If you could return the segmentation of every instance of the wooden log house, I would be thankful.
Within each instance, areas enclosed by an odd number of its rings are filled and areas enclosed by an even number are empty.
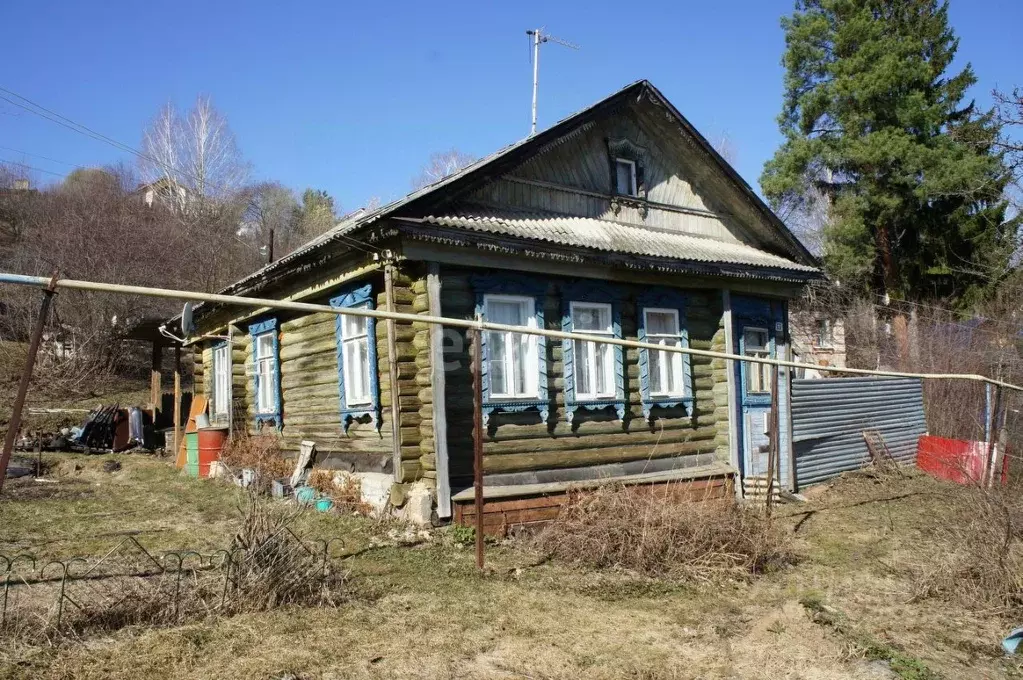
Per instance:
[[[762,356],[786,357],[788,351],[787,304],[807,281],[820,277],[815,259],[695,128],[648,81],[640,81],[540,132],[383,208],[349,216],[328,233],[224,290],[232,294],[491,321]],[[609,479],[648,485],[689,480],[688,489],[714,495],[750,493],[765,480],[769,369],[759,365],[509,334],[482,334],[485,520],[489,529],[550,518],[569,490]],[[399,503],[413,485],[430,492],[437,517],[468,522],[472,514],[473,426],[471,351],[465,330],[327,314],[298,315],[206,304],[196,307],[196,384],[210,398],[212,418],[278,430],[284,450],[296,453],[302,440],[315,441],[317,467],[349,471],[393,490]],[[787,447],[787,418],[782,407],[780,440]],[[779,479],[789,476],[783,452]]]

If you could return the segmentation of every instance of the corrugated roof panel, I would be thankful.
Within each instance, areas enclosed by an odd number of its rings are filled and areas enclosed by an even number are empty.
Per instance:
[[[489,210],[485,212],[465,211],[447,215],[429,215],[422,220],[430,224],[529,239],[561,245],[644,256],[710,263],[723,263],[773,268],[814,273],[816,269],[744,244],[728,242],[685,233],[660,230],[601,219],[569,216],[551,213]]]

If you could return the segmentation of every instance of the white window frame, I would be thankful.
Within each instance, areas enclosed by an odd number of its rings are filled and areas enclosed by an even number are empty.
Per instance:
[[[526,335],[526,354],[522,359],[525,363],[523,373],[526,377],[526,383],[521,391],[515,391],[515,377],[518,373],[515,369],[515,351],[506,352],[504,359],[505,386],[512,388],[505,392],[496,392],[491,381],[489,385],[489,400],[537,399],[539,394],[539,361],[537,335]],[[493,321],[490,311],[490,303],[495,302],[518,304],[522,308],[526,321],[525,328],[535,329],[537,326],[535,297],[501,294],[484,294],[484,315],[488,320]],[[513,350],[519,346],[520,333],[487,331],[489,336],[500,335],[504,336],[504,348]],[[488,363],[494,364],[495,345],[488,340]],[[488,369],[488,381],[491,374]]]
[[[670,308],[644,307],[642,311],[646,338],[646,342],[665,346],[682,347],[682,331],[678,310]],[[683,357],[681,353],[660,352],[661,358],[659,365],[659,379],[662,386],[668,383],[669,374],[674,372],[674,384],[678,386],[677,390],[670,392],[654,392],[653,387],[653,378],[652,373],[648,378],[650,397],[685,397],[686,390]],[[674,320],[675,334],[670,334],[651,333],[648,317],[650,313],[671,315]],[[649,350],[648,365],[652,364],[651,358],[657,350]]]
[[[371,371],[375,368],[369,365],[370,352],[368,347],[370,342],[368,317],[356,317],[352,318],[361,318],[365,324],[365,332],[349,338],[345,333],[345,319],[343,318],[341,324],[342,330],[341,334],[343,365],[343,375],[346,407],[369,405],[374,402],[371,374]],[[353,397],[352,387],[355,368],[350,360],[351,356],[359,355],[357,351],[351,354],[347,351],[348,347],[359,343],[366,343],[365,355],[367,359],[366,364],[358,368],[364,372],[365,395]],[[352,307],[352,309],[369,309],[369,302]]]
[[[615,179],[617,186],[617,192],[619,195],[635,197],[638,196],[637,173],[637,166],[636,161],[620,157],[615,157]],[[630,182],[630,186],[624,189],[617,183],[619,164],[624,164],[629,166],[630,170],[629,174]]]
[[[745,356],[761,356],[766,359],[771,357],[771,340],[768,328],[747,326],[743,328],[743,352]],[[769,394],[771,390],[771,380],[770,365],[757,362],[745,362],[747,367],[747,373],[744,388],[749,395],[756,395]],[[752,354],[746,340],[746,334],[750,332],[762,333],[766,341],[758,354]],[[754,369],[759,374],[762,389],[756,390],[750,389],[750,378]]]
[[[229,416],[229,406],[231,395],[233,378],[232,373],[231,345],[227,343],[213,348],[211,358],[213,379],[212,392],[212,404],[211,415],[215,421]]]
[[[274,414],[278,410],[274,393],[277,381],[277,358],[274,346],[273,330],[253,336],[253,352],[256,372],[259,379],[259,388],[256,394],[256,408],[257,414]],[[260,353],[260,345],[262,340],[267,340],[266,354]],[[270,402],[264,404],[264,399]]]
[[[577,347],[573,346],[573,354],[575,401],[583,401],[616,398],[615,362],[615,355],[612,345],[590,341],[580,341],[592,347],[593,351],[589,352],[589,356],[596,358],[596,348],[598,344],[605,345],[607,349],[602,367],[598,366],[596,360],[584,364],[582,356]],[[611,339],[615,338],[613,309],[611,303],[593,302],[581,302],[571,301],[569,307],[572,331]],[[576,308],[600,308],[607,311],[608,325],[604,331],[582,330],[575,329],[575,320]],[[608,391],[587,393],[580,390],[579,383],[579,375],[586,370],[590,385],[596,389],[598,371],[604,371],[604,381]]]

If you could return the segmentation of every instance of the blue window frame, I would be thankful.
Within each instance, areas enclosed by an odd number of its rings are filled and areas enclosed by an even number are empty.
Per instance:
[[[248,326],[252,342],[252,356],[254,367],[255,417],[257,428],[261,423],[272,422],[278,428],[282,427],[280,386],[279,338],[277,331],[277,318],[271,318]]]
[[[650,419],[653,408],[663,408],[684,407],[688,416],[692,416],[693,396],[691,370],[691,358],[689,354],[663,353],[641,348],[639,352],[639,371],[642,409],[645,418]],[[686,298],[683,292],[666,289],[648,289],[637,296],[638,326],[638,341],[686,348],[690,347],[686,320]]]
[[[613,408],[620,420],[625,418],[624,354],[622,346],[575,340],[562,340],[566,420],[571,423],[577,409],[597,410]],[[580,332],[602,337],[621,339],[621,290],[591,280],[565,284],[562,288],[562,329],[566,332]]]
[[[521,412],[531,409],[538,409],[542,420],[547,422],[550,412],[547,372],[546,337],[488,331],[481,334],[481,359],[482,417],[485,428],[489,423],[490,415],[495,412]],[[541,277],[531,278],[513,274],[496,274],[485,276],[471,276],[470,281],[476,296],[475,317],[488,321],[535,328],[544,328],[544,303],[547,285]]]
[[[346,433],[352,420],[368,416],[379,432],[381,426],[379,384],[377,369],[377,352],[375,338],[375,318],[350,315],[337,315],[335,324],[336,334],[339,398],[342,427]],[[372,284],[368,283],[348,290],[330,300],[330,306],[340,308],[360,308],[373,309]]]

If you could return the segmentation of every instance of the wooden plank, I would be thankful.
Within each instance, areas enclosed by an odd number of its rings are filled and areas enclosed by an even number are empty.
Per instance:
[[[444,327],[432,324],[431,331],[430,361],[432,402],[433,408],[433,428],[434,450],[436,458],[437,488],[437,510],[439,518],[451,518],[451,495],[447,435],[447,421],[445,393],[445,380],[443,342]],[[427,277],[426,281],[430,315],[442,316],[442,283],[439,266],[435,261],[427,264]]]
[[[176,345],[175,350],[174,383],[173,434],[173,451],[177,452],[182,441],[181,432],[181,410],[182,402],[181,379],[181,347]]]
[[[401,450],[402,446],[401,417],[398,399],[392,398],[396,394],[401,394],[395,390],[401,387],[399,380],[396,359],[399,355],[397,349],[397,333],[394,319],[387,319],[385,323],[389,377],[387,388],[392,395],[391,406],[391,420],[398,425],[392,428],[392,445],[393,459],[396,481],[402,481],[402,459]],[[384,268],[385,296],[385,306],[388,311],[394,311],[397,300],[394,283],[394,265],[389,263]]]

